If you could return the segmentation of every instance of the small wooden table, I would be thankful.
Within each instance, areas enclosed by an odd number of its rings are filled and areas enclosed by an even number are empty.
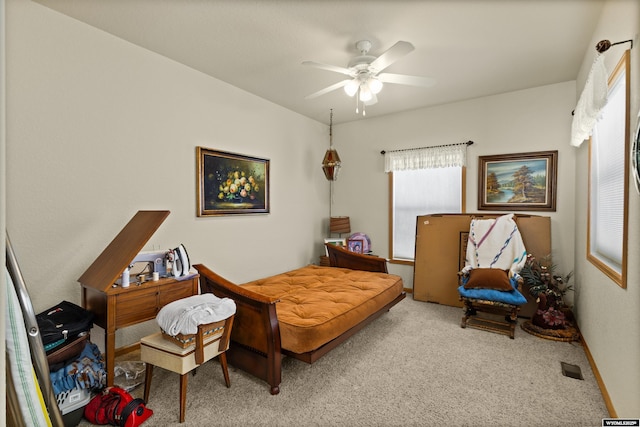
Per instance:
[[[105,354],[107,374],[107,386],[112,386],[114,379],[115,351],[115,330],[155,318],[159,310],[170,302],[197,294],[199,289],[199,276],[196,274],[179,279],[163,278],[157,281],[149,281],[142,284],[131,283],[129,287],[123,287],[118,285],[124,270],[128,267],[169,214],[169,211],[138,211],[135,215],[78,280],[82,288],[82,304],[85,309],[92,311],[95,315],[94,323],[105,330]]]
[[[199,284],[199,274],[187,279],[179,281],[171,278],[163,278],[156,282],[149,281],[139,285],[133,283],[127,288],[117,287],[112,289],[107,293],[86,286],[82,286],[82,303],[84,308],[91,311],[95,314],[94,324],[104,329],[105,333],[105,356],[107,376],[107,386],[113,386],[115,361],[115,334],[116,330],[150,320],[155,318],[161,308],[173,301],[198,294]]]

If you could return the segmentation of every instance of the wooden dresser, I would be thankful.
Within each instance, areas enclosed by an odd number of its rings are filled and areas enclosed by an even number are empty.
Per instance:
[[[107,375],[107,386],[112,386],[114,379],[115,351],[115,332],[119,329],[153,319],[164,305],[179,299],[198,294],[199,284],[198,275],[188,276],[184,279],[162,278],[157,281],[149,281],[139,284],[132,280],[129,287],[124,288],[117,284],[123,272],[129,265],[169,214],[169,211],[139,211],[78,280],[82,288],[82,304],[85,309],[92,311],[95,315],[94,323],[105,330],[105,356]]]

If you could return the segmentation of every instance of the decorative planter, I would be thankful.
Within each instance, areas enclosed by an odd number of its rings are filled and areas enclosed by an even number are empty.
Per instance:
[[[541,338],[564,342],[579,341],[580,337],[580,333],[575,325],[575,320],[571,309],[565,306],[557,309],[562,312],[565,320],[564,324],[561,328],[555,327],[544,327],[539,324],[539,322],[534,323],[534,319],[525,321],[521,324],[521,328],[525,331]]]

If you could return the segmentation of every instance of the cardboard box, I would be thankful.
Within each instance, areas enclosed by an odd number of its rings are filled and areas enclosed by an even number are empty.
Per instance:
[[[463,268],[466,251],[467,236],[472,218],[495,218],[504,214],[439,214],[418,216],[416,227],[416,241],[413,290],[413,296],[415,300],[431,302],[453,306],[462,307],[458,292],[458,272]],[[514,216],[528,253],[533,254],[537,259],[541,259],[551,253],[551,233],[550,218],[545,216],[515,214]],[[537,305],[525,286],[521,291],[528,301],[520,310],[520,316],[531,317]]]

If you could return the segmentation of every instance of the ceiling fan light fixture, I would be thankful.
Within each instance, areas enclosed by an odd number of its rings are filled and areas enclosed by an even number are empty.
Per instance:
[[[373,96],[372,91],[370,90],[368,85],[364,84],[360,86],[359,97],[360,101],[365,102],[367,102],[371,100]]]
[[[377,94],[381,91],[383,87],[383,83],[377,78],[371,78],[368,83],[369,88],[373,94]]]
[[[423,87],[429,87],[436,83],[434,79],[401,74],[381,73],[388,67],[415,49],[411,43],[404,41],[398,41],[390,48],[376,57],[368,54],[372,43],[367,40],[361,40],[356,43],[356,48],[360,54],[349,61],[347,68],[308,61],[304,61],[302,65],[309,65],[322,69],[339,73],[348,76],[348,78],[305,97],[305,99],[310,99],[333,91],[342,87],[349,97],[355,98],[356,104],[356,114],[360,113],[360,104],[362,104],[362,114],[365,115],[365,105],[374,105],[379,101],[377,96],[381,91],[386,83]]]
[[[355,79],[349,81],[344,87],[345,92],[348,96],[352,97],[355,95],[358,90],[359,86],[359,82]]]

